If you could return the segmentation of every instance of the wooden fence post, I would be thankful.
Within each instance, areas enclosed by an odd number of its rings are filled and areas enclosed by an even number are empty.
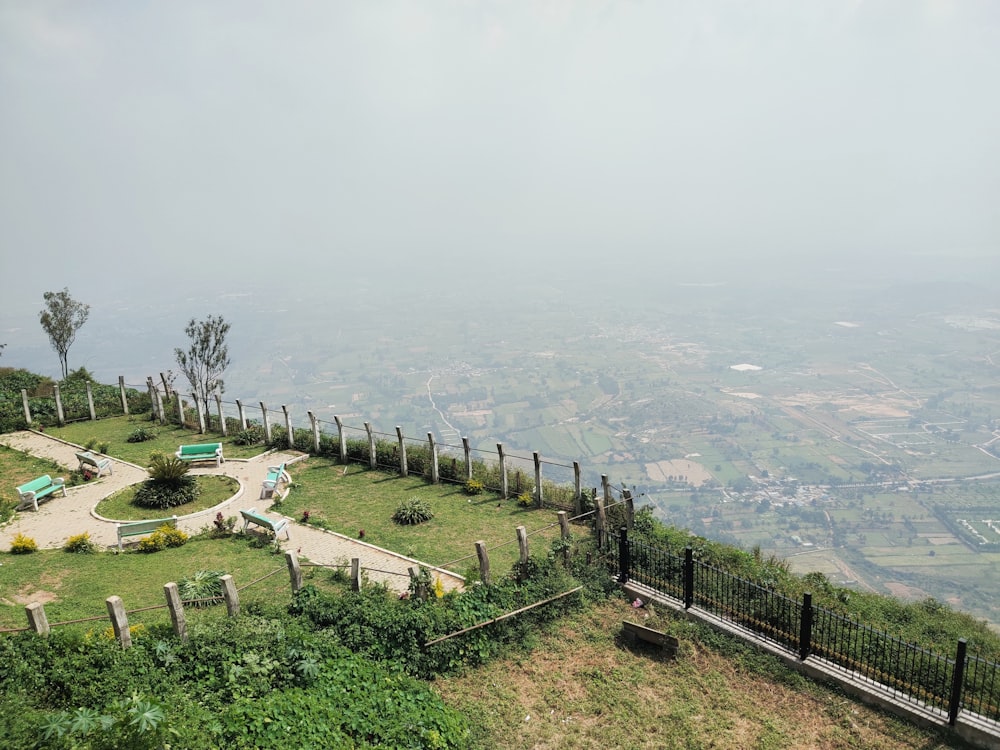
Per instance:
[[[564,564],[568,564],[570,557],[570,551],[569,542],[571,534],[570,532],[568,516],[566,511],[558,511],[557,515],[561,534],[561,539],[564,543],[562,553]]]
[[[89,411],[91,421],[96,421],[96,414],[93,395],[91,383],[88,381],[86,384],[86,388]]]
[[[541,462],[540,453],[536,451],[533,454],[535,481],[535,501],[538,508],[542,508],[543,499]]]
[[[259,402],[262,413],[263,426],[266,445],[270,445],[272,437],[271,432],[271,427],[267,408],[264,401]]]
[[[579,516],[582,512],[582,496],[581,473],[581,467],[578,461],[573,461],[574,479],[574,505],[573,510],[574,516]]]
[[[238,412],[238,418],[240,423],[240,427],[241,431],[247,430],[247,421],[245,409],[244,405],[240,399],[236,399],[236,404]]]
[[[506,500],[509,496],[509,492],[508,479],[506,467],[506,459],[502,444],[498,442],[497,445],[501,488],[501,497]]]
[[[232,576],[233,575],[227,574],[220,577],[223,589],[223,597],[225,601],[227,609],[227,613],[230,617],[234,617],[238,615],[240,610],[239,595]]]
[[[363,422],[367,435],[369,451],[369,467],[373,470],[377,468],[377,462],[375,441],[371,424],[370,422]]]
[[[491,581],[490,566],[487,548],[484,541],[480,540],[475,542],[475,545],[479,563],[480,573],[480,579],[484,585],[490,585]]]
[[[35,633],[43,636],[47,636],[51,632],[43,604],[38,602],[34,602],[26,606],[26,613],[29,626]]]
[[[182,640],[187,640],[186,619],[182,602],[176,582],[170,582],[164,585],[164,591],[167,605],[175,634]]]
[[[346,463],[347,459],[347,450],[342,421],[339,416],[334,415],[334,419],[338,429],[339,459],[340,463]]]
[[[127,416],[129,413],[128,399],[124,380],[124,376],[119,376],[118,381],[123,414]]]
[[[429,446],[431,466],[431,480],[432,484],[438,484],[440,481],[438,458],[437,451],[432,432],[428,432],[427,435]]]
[[[360,558],[351,558],[351,589],[354,593],[360,591],[361,585],[361,573]]]
[[[405,442],[401,427],[397,425],[395,429],[396,431],[399,448],[399,466],[400,476],[404,477],[408,476],[408,468]]]
[[[317,455],[319,455],[321,447],[321,436],[318,421],[315,415],[312,411],[307,411],[307,414],[310,420],[313,439],[313,452]]]
[[[297,556],[294,551],[288,550],[284,553],[289,572],[291,587],[293,595],[297,593],[302,588],[303,582],[302,573]]]
[[[283,412],[287,436],[287,447],[292,450],[295,446],[293,428],[289,412],[286,405],[282,405],[281,408]]]
[[[57,416],[57,421],[59,426],[63,426],[65,423],[65,417],[61,397],[60,385],[56,384],[54,386],[54,395],[56,404]]]
[[[196,407],[198,422],[199,434],[205,434],[206,430],[206,417],[203,404],[196,394],[192,393],[191,395]]]
[[[112,596],[106,599],[106,605],[112,624],[115,636],[123,648],[129,648],[131,645],[131,636],[128,623],[127,615],[121,598],[117,596]]]
[[[469,441],[468,437],[462,437],[462,440],[466,466],[465,477],[466,482],[471,481],[473,476],[470,441]]]
[[[214,396],[216,402],[218,418],[220,427],[218,428],[223,436],[228,436],[228,429],[223,409],[221,396],[217,393]]]

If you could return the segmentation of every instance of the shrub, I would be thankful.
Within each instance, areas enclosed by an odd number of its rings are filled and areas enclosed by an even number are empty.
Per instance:
[[[29,554],[38,550],[37,544],[35,540],[19,532],[11,543],[10,553],[15,554]]]
[[[156,434],[153,430],[142,427],[138,427],[130,433],[126,439],[130,443],[139,443],[149,441],[155,439]]]
[[[481,480],[473,478],[466,481],[463,489],[466,495],[480,495],[484,490],[484,484]]]
[[[193,575],[183,578],[177,582],[179,595],[186,606],[205,607],[219,603],[222,597],[222,583],[220,579],[225,573],[221,571],[203,570],[198,570]]]
[[[97,546],[90,538],[89,532],[80,533],[69,537],[63,547],[64,551],[72,553],[91,554],[97,552]]]
[[[110,449],[110,443],[105,441],[99,443],[98,448],[100,453],[107,455]]]
[[[211,530],[211,537],[218,538],[228,536],[232,533],[237,521],[235,516],[224,517],[222,512],[218,512],[213,522],[213,526]]]
[[[156,509],[167,509],[188,503],[198,498],[199,488],[194,477],[188,475],[188,465],[174,456],[167,456],[155,452],[151,457],[149,470],[151,478],[142,484],[136,491],[133,503],[140,507]]]
[[[399,504],[392,517],[393,522],[403,525],[415,525],[432,519],[434,515],[427,503],[418,497],[412,497]]]
[[[255,425],[250,425],[244,430],[238,432],[234,435],[233,440],[234,444],[244,446],[251,446],[256,445],[262,442],[264,435],[262,427]]]
[[[137,546],[137,548],[140,552],[149,553],[160,551],[166,548],[171,548],[183,546],[187,542],[189,537],[186,533],[179,529],[174,528],[168,524],[164,524],[147,537],[141,540]]]
[[[535,499],[531,491],[525,490],[518,495],[517,500],[518,506],[526,508],[535,504]]]

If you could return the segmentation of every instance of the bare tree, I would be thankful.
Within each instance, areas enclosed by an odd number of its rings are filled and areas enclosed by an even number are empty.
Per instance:
[[[69,295],[68,287],[59,292],[46,292],[42,295],[46,306],[39,314],[41,324],[48,336],[52,347],[58,353],[63,379],[69,375],[68,361],[68,350],[74,342],[78,330],[88,320],[90,306],[75,300]]]
[[[208,399],[211,395],[224,393],[224,383],[221,376],[229,365],[228,347],[225,340],[231,326],[221,317],[210,316],[199,323],[192,318],[185,330],[191,341],[191,345],[186,353],[180,348],[175,348],[175,357],[181,371],[188,379],[192,387],[195,397],[203,403],[207,414],[209,409]]]

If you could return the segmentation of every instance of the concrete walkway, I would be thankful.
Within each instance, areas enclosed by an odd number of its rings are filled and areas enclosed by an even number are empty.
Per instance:
[[[113,458],[113,474],[67,489],[66,497],[56,496],[41,503],[37,512],[30,509],[18,511],[12,521],[0,528],[0,549],[9,550],[11,542],[19,532],[35,540],[41,548],[61,548],[69,536],[87,532],[95,543],[109,549],[117,548],[116,522],[98,517],[93,511],[98,502],[119,489],[145,480],[149,476],[144,468]],[[407,591],[409,584],[408,569],[422,564],[418,561],[352,538],[299,523],[289,517],[290,542],[281,533],[279,540],[285,549],[293,549],[303,561],[327,565],[342,564],[356,557],[370,581],[384,583],[397,592]],[[218,468],[192,468],[191,474],[223,474],[234,478],[241,484],[237,494],[222,504],[179,519],[178,526],[189,534],[197,533],[211,524],[218,512],[239,518],[237,530],[243,527],[239,511],[253,508],[273,519],[282,518],[281,514],[269,511],[270,499],[260,499],[260,488],[270,466],[287,463],[294,482],[294,463],[308,456],[296,451],[274,451],[248,459],[228,459]],[[81,447],[35,431],[0,434],[0,443],[15,450],[51,460],[66,468],[68,473],[79,466],[75,454]],[[432,568],[432,575],[440,578],[445,590],[460,588],[465,581],[459,576],[446,570]],[[139,541],[132,537],[129,544]]]

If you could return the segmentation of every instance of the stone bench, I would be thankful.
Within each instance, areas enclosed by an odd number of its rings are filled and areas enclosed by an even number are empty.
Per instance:
[[[179,460],[187,462],[198,462],[211,461],[215,463],[218,468],[224,461],[222,443],[206,443],[204,444],[181,445],[175,455]]]
[[[161,527],[165,525],[175,528],[177,527],[177,515],[167,518],[153,519],[134,522],[125,522],[117,523],[117,534],[118,550],[122,552],[122,541],[124,537],[141,536],[151,534]]]
[[[39,501],[57,492],[61,492],[62,496],[66,497],[65,480],[60,477],[52,479],[48,474],[38,478],[16,488],[20,497],[18,508],[25,508],[30,504],[36,512]]]
[[[284,531],[286,535],[286,539],[290,540],[290,534],[288,526],[288,520],[284,518],[274,520],[256,512],[255,507],[248,510],[241,510],[240,512],[244,519],[243,531],[246,532],[249,525],[253,524],[266,529],[272,532],[276,539],[279,532]]]
[[[107,470],[109,474],[113,474],[113,463],[111,459],[97,455],[89,451],[74,453],[79,463],[79,470],[84,473],[93,475],[99,477],[104,470]]]
[[[680,643],[676,638],[665,633],[624,619],[622,625],[622,635],[630,645],[635,645],[639,640],[658,647],[670,657],[675,657]]]

